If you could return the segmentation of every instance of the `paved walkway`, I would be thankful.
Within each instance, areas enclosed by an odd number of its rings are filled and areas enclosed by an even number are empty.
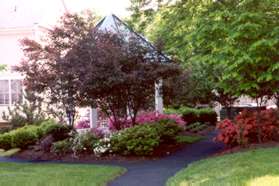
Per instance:
[[[178,171],[186,167],[190,163],[199,160],[217,152],[223,148],[223,145],[213,142],[212,139],[216,134],[213,132],[208,135],[206,139],[197,143],[187,146],[183,149],[170,156],[157,160],[152,160],[130,163],[123,163],[115,164],[127,168],[128,172],[112,182],[111,182],[110,186],[164,186],[168,178],[174,175]]]
[[[169,156],[156,160],[129,161],[128,162],[120,161],[113,161],[107,162],[103,161],[93,162],[91,163],[98,164],[103,164],[116,165],[124,167],[127,169],[127,172],[109,184],[111,186],[164,186],[168,178],[174,175],[178,171],[186,167],[189,163],[208,157],[208,156],[217,152],[223,148],[224,145],[213,142],[212,139],[215,135],[215,132],[213,132],[208,135],[206,139],[194,144],[186,146],[185,148]],[[0,162],[27,162],[25,161],[7,158],[0,158]]]

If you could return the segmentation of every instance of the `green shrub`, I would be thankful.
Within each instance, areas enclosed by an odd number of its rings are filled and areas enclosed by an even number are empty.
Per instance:
[[[5,133],[5,134],[0,135],[0,148],[3,149],[7,150],[11,148],[12,141],[12,137],[9,133]]]
[[[176,138],[175,138],[178,143],[194,143],[203,139],[203,137],[199,136],[176,136]]]
[[[14,148],[19,148],[24,149],[28,147],[28,146],[36,143],[39,138],[38,133],[37,135],[38,127],[36,126],[24,126],[26,127],[19,128],[15,130],[11,131],[12,140],[11,141],[11,146]]]
[[[180,132],[183,131],[183,128],[175,123],[175,121],[171,120],[159,120],[161,121],[152,124],[156,129],[161,140],[161,141],[165,141],[174,140],[176,135]]]
[[[137,155],[150,155],[159,144],[160,142],[160,137],[156,128],[155,127],[148,124],[143,124],[145,125],[139,125],[132,128],[129,128],[119,132],[113,135],[111,139],[112,151],[116,153],[119,153],[124,155],[128,155],[132,154]]]
[[[54,143],[53,144],[51,148],[51,151],[57,154],[62,155],[67,153],[72,152],[72,142],[67,139],[60,141],[58,141]]]
[[[75,153],[86,152],[93,152],[93,149],[94,145],[98,140],[98,138],[90,132],[85,132],[87,133],[79,134],[75,135],[75,136],[73,140],[73,150]]]
[[[73,129],[70,127],[65,125],[59,124],[53,120],[49,120],[42,122],[42,124],[40,126],[40,131],[42,136],[46,136],[47,135],[52,134],[55,140],[62,140],[68,137],[69,135],[68,136],[69,132]]]
[[[205,123],[207,122],[211,124],[211,125],[215,125],[217,121],[217,114],[213,109],[209,108],[202,108],[204,109],[199,109],[199,121]]]
[[[217,121],[217,115],[215,111],[213,109],[209,108],[203,108],[199,109],[186,107],[179,107],[178,109],[170,108],[166,109],[165,113],[173,114],[173,113],[182,115],[183,120],[187,122],[187,124],[196,123],[194,122],[210,123],[211,125],[215,125]]]

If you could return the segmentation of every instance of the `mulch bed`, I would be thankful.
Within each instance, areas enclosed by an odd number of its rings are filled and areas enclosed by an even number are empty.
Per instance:
[[[54,161],[56,160],[68,162],[87,162],[99,160],[108,160],[127,161],[149,160],[153,160],[168,156],[176,152],[190,144],[182,143],[170,142],[168,143],[164,143],[157,147],[151,155],[147,156],[123,156],[115,154],[110,154],[102,156],[97,156],[91,153],[85,153],[81,154],[77,157],[76,157],[71,153],[63,155],[64,156],[53,154],[55,153],[46,152],[39,150],[35,148],[32,148],[21,151],[12,157],[25,160],[36,161]],[[209,127],[204,130],[199,132],[200,133],[190,133],[185,131],[181,135],[203,136],[214,129],[214,127]]]
[[[77,157],[75,157],[72,153],[66,154],[62,156],[61,155],[59,156],[53,153],[40,151],[32,149],[29,149],[23,150],[17,154],[13,156],[15,158],[34,161],[46,161],[44,160],[51,161],[56,160],[70,162],[87,162],[99,160],[114,160],[125,161],[130,160],[128,161],[147,160],[153,160],[161,158],[170,155],[188,145],[189,144],[168,143],[164,143],[157,147],[151,155],[147,156],[123,156],[114,154],[110,154],[99,157],[91,153],[85,153],[81,154]]]

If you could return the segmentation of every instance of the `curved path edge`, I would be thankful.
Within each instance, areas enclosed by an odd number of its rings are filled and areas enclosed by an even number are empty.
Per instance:
[[[218,152],[224,148],[223,144],[213,142],[213,138],[216,134],[216,130],[208,134],[205,139],[199,142],[186,146],[182,149],[166,157],[160,159],[152,160],[126,161],[95,161],[89,162],[99,165],[111,165],[120,166],[126,168],[127,170],[125,174],[117,178],[108,185],[113,186],[164,186],[168,178],[174,175],[175,173],[184,168],[189,164],[195,161],[205,158]],[[0,162],[9,162],[32,163],[70,163],[72,162],[52,161],[31,161],[23,160],[12,158],[8,158],[0,157]]]

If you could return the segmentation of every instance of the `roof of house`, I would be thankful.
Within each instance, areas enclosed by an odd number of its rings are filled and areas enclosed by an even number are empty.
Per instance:
[[[124,22],[117,17],[116,15],[112,14],[105,17],[98,23],[94,29],[94,31],[99,31],[113,33],[118,35],[126,40],[129,40],[126,38],[134,38],[140,42],[144,47],[147,47],[148,51],[150,51],[148,55],[152,56],[152,58],[156,57],[160,58],[155,61],[157,61],[165,63],[167,62],[171,62],[171,59],[167,56],[161,52],[158,51],[155,46],[150,43],[145,37],[136,32]]]

